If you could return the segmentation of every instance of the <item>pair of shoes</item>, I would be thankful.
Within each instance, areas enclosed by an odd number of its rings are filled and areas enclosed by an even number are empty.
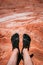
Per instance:
[[[15,34],[11,37],[11,41],[12,43],[13,49],[16,48],[20,49],[19,48],[19,35],[17,33]],[[23,37],[23,50],[25,48],[29,49],[31,38],[26,34],[24,34]]]
[[[20,53],[19,46],[19,34],[17,33],[15,34],[11,37],[12,46],[14,50],[16,47],[19,51],[17,64],[18,65],[21,59],[23,59],[23,55],[21,51],[21,55]],[[23,37],[23,46],[22,52],[25,47],[26,48],[29,50],[31,38],[26,34],[24,34]]]

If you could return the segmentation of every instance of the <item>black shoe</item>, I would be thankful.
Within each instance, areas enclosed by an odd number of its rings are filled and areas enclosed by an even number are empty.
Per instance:
[[[30,45],[31,37],[30,39],[29,35],[25,34],[23,36],[23,48],[25,48],[29,49]]]
[[[19,36],[17,33],[15,34],[11,37],[11,39],[13,49],[18,48],[19,50]]]

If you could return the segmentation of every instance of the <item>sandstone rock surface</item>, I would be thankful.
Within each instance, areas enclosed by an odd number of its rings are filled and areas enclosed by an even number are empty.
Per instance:
[[[12,49],[11,40],[10,40],[12,35],[16,33],[18,33],[20,36],[20,41],[19,45],[20,51],[22,49],[23,45],[22,38],[24,33],[28,34],[31,38],[31,41],[29,50],[29,54],[33,54],[32,53],[35,55],[31,58],[34,65],[43,65],[43,7],[42,4],[43,6],[42,2],[43,4],[42,0],[41,1],[39,0],[34,1],[36,0],[31,1],[33,0],[29,1],[31,0],[26,1],[28,0],[23,0],[21,4],[20,2],[22,1],[20,0],[19,1],[17,5],[16,3],[15,7],[14,7],[13,8],[14,5],[14,3],[16,2],[17,3],[16,0],[15,0],[16,1],[13,3],[14,0],[12,1],[13,0],[0,0],[0,4],[1,2],[0,7],[0,65],[7,65],[7,61],[8,62],[10,57],[12,53]],[[23,65],[23,61],[21,59],[20,65]],[[13,4],[12,7],[12,9],[9,5],[9,4],[10,2],[10,5]],[[6,4],[7,1],[7,6]],[[8,9],[8,5],[9,7]]]

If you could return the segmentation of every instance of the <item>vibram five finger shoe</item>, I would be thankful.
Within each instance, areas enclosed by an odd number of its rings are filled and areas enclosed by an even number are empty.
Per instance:
[[[19,36],[17,33],[15,34],[11,37],[11,39],[13,49],[18,48],[19,50]]]
[[[29,49],[30,45],[31,37],[30,39],[29,35],[25,34],[23,36],[23,48],[25,48]]]

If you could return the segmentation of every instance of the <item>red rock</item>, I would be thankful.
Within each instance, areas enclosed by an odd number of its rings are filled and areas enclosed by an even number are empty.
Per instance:
[[[0,64],[3,65],[7,65],[7,61],[8,62],[10,57],[12,53],[11,37],[13,34],[18,33],[19,33],[20,37],[20,41],[19,46],[21,51],[23,45],[22,40],[22,39],[24,33],[28,34],[31,38],[31,42],[29,52],[29,54],[32,54],[33,52],[34,55],[32,59],[34,65],[43,65],[43,11],[42,0],[35,0],[31,1],[33,0],[29,1],[29,4],[27,0],[26,1],[26,5],[24,0],[23,0],[21,4],[20,2],[22,1],[20,0],[18,2],[18,4],[15,5],[15,4],[15,3],[12,2],[14,1],[10,0],[0,0],[1,5],[0,6]],[[5,17],[13,15],[14,18],[10,17],[7,18],[9,18],[8,21],[6,17],[5,19]],[[11,3],[13,8],[8,9],[9,3],[11,6]],[[21,59],[20,65],[23,65],[23,61]],[[13,6],[16,5],[15,6],[16,7],[13,7]],[[6,8],[6,9],[3,8],[7,7]],[[16,3],[16,0],[14,0],[15,1]],[[7,1],[7,5],[6,3]],[[1,8],[2,6],[2,10]],[[15,14],[15,18],[14,16]],[[8,6],[5,6],[6,5]],[[4,20],[3,18],[4,17]]]

